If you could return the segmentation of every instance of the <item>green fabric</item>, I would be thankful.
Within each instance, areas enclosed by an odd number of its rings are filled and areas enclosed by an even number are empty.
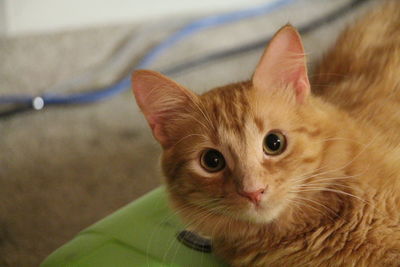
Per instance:
[[[209,266],[226,266],[211,254],[199,252],[191,249],[177,241],[176,236],[183,228],[178,219],[170,209],[167,203],[165,189],[160,187],[128,205],[78,234],[75,238],[54,252],[42,263],[41,267],[78,266],[116,266],[120,267],[129,266],[171,266],[175,267],[182,266],[198,267]]]

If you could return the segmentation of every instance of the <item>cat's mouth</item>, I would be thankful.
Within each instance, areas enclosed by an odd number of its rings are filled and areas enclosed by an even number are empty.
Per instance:
[[[253,203],[249,203],[246,208],[241,211],[239,215],[243,220],[249,221],[255,223],[261,223],[263,224],[268,223],[277,218],[281,212],[283,208],[283,206],[279,205],[275,205],[266,201],[263,201],[257,204],[257,205]]]
[[[266,209],[265,206],[260,203],[256,204],[251,205],[254,210],[259,213],[264,212],[265,212]]]
[[[267,205],[263,203],[258,203],[256,204],[250,203],[249,207],[247,209],[250,211],[260,215],[264,214],[269,211],[267,210],[269,209],[268,205]]]

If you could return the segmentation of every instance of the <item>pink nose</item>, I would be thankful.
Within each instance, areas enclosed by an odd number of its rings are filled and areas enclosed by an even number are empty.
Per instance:
[[[252,202],[257,205],[260,203],[262,196],[266,190],[266,188],[262,189],[260,189],[256,191],[251,192],[243,191],[239,191],[239,194],[244,197],[249,199]]]

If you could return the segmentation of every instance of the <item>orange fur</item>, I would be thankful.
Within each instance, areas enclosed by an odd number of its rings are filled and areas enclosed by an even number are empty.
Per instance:
[[[138,100],[147,117],[153,113],[144,107],[170,104],[172,110],[184,110],[178,118],[162,122],[169,127],[169,145],[164,147],[162,163],[172,203],[189,227],[212,238],[215,252],[233,266],[400,266],[400,152],[399,148],[400,55],[400,3],[393,1],[381,9],[374,11],[347,29],[321,63],[311,84],[324,85],[315,88],[301,102],[296,95],[305,83],[298,88],[298,80],[285,84],[268,84],[269,88],[261,88],[263,76],[253,77],[253,81],[237,83],[214,89],[200,96],[193,94],[184,101],[167,101],[163,99],[153,99],[151,104]],[[272,129],[280,129],[287,138],[287,149],[279,156],[264,156],[262,148],[263,137]],[[224,156],[227,166],[220,172],[208,173],[200,168],[199,159],[202,151],[208,148],[218,149]],[[255,206],[236,192],[245,185],[254,183],[269,185],[260,206]],[[159,98],[167,97],[169,91],[186,90],[157,73],[149,71],[139,71],[134,75],[139,82],[144,76],[151,85],[151,80],[166,80]],[[299,77],[291,75],[290,79],[307,81],[304,70]],[[136,96],[146,89],[137,87],[133,85]]]

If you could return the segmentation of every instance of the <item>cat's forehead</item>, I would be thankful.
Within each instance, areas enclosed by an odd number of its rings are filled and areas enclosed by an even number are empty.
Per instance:
[[[206,111],[218,128],[222,128],[226,131],[232,132],[240,136],[244,134],[244,130],[250,121],[257,125],[262,130],[263,126],[263,122],[254,111],[254,104],[251,98],[250,92],[252,88],[251,82],[242,82],[233,84],[223,87],[217,88],[203,95],[202,98],[203,105],[206,109]]]
[[[202,105],[204,109],[204,112],[208,113],[214,123],[220,128],[228,129],[240,135],[245,132],[246,126],[250,125],[254,125],[259,132],[264,132],[275,125],[290,121],[293,117],[293,107],[285,94],[280,95],[269,92],[261,92],[255,89],[250,81],[247,81],[216,88],[208,92],[201,96]]]

